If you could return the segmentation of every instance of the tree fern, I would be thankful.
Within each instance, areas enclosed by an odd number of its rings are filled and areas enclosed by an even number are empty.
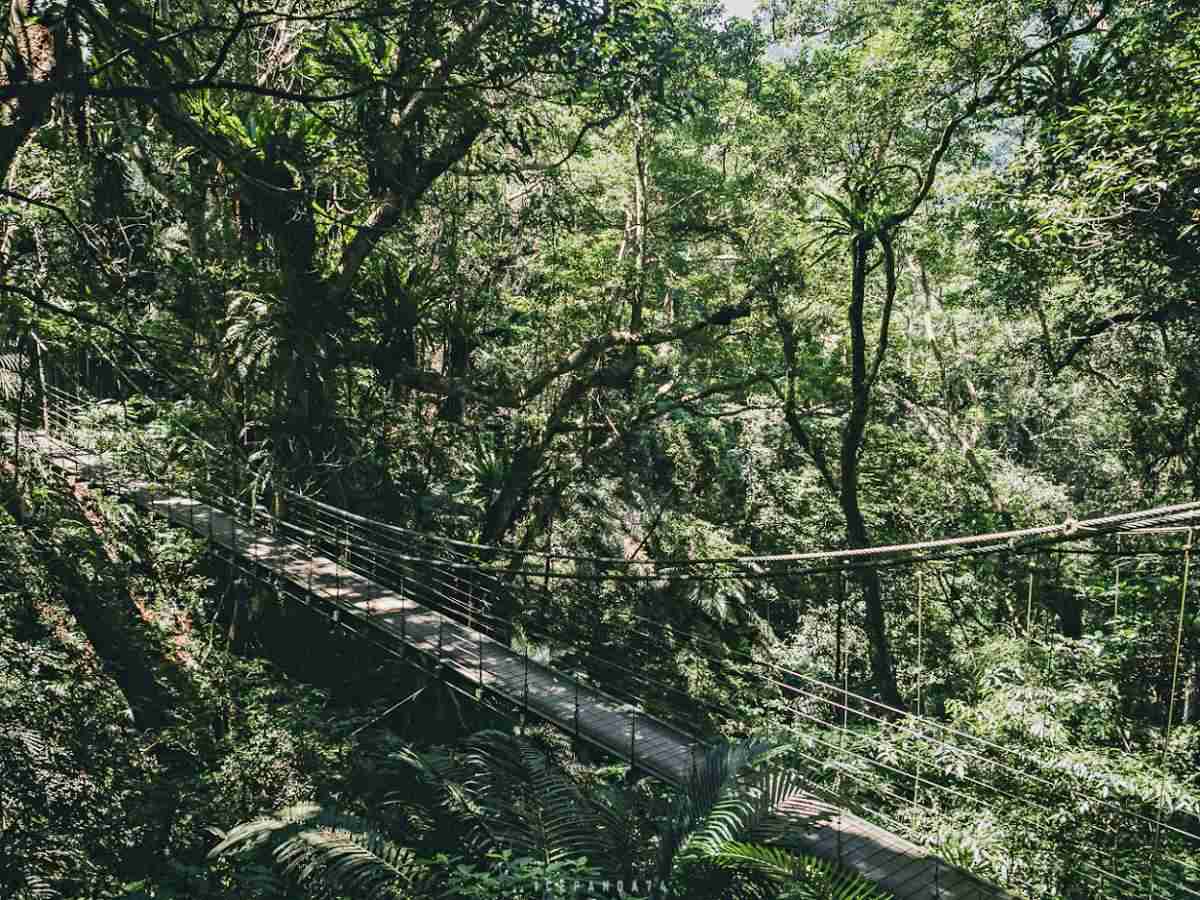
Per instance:
[[[410,850],[396,845],[361,818],[314,804],[301,804],[282,809],[275,815],[240,824],[229,831],[209,853],[210,858],[267,851],[279,872],[303,887],[326,888],[355,897],[375,899],[406,896],[429,877],[427,868]]]

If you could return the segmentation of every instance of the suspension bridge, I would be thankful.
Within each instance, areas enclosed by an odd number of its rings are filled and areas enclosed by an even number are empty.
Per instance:
[[[536,570],[496,564],[494,556],[512,551],[439,538],[376,521],[296,493],[282,495],[287,509],[270,511],[240,490],[217,455],[182,478],[159,448],[140,440],[131,452],[129,429],[83,428],[80,419],[95,401],[52,389],[39,428],[18,438],[67,475],[119,495],[206,540],[212,552],[263,584],[439,677],[473,701],[511,715],[537,718],[665,783],[687,785],[706,747],[687,718],[684,689],[650,677],[632,654],[622,663],[577,646],[554,662],[541,649],[563,641],[527,626],[515,642],[508,622],[494,614],[491,601],[514,589],[513,574],[549,578],[550,566]],[[738,674],[753,669],[764,697],[791,716],[800,738],[792,756],[813,789],[810,799],[793,809],[795,847],[854,870],[902,900],[1112,896],[1200,898],[1200,826],[1161,803],[1156,810],[1126,810],[1096,784],[1088,794],[1053,760],[1035,760],[927,717],[894,710],[840,685],[745,656]],[[1187,531],[1200,523],[1200,503],[982,536],[860,551],[714,560],[701,575],[692,564],[678,578],[699,580],[744,577],[745,567],[821,573],[1021,551],[1107,535],[1149,535]],[[1060,859],[1041,869],[1015,858],[983,880],[919,841],[959,807],[987,809],[987,804],[1029,803],[1032,810],[1064,795],[1075,818],[1040,823],[1062,834]],[[1069,858],[1072,841],[1112,848],[1105,858]],[[697,635],[692,642],[726,661],[736,655]],[[624,575],[634,582],[662,579],[658,571]],[[636,615],[648,640],[660,624]],[[607,683],[592,672],[617,674]],[[567,577],[605,578],[576,571]]]

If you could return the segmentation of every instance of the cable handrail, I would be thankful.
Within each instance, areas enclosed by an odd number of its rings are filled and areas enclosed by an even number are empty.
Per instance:
[[[743,565],[809,561],[826,562],[837,560],[885,557],[942,549],[1009,544],[1027,539],[1055,535],[1070,537],[1079,532],[1087,532],[1092,536],[1122,531],[1124,527],[1144,521],[1158,524],[1162,522],[1200,520],[1200,501],[1189,501],[1134,511],[1080,519],[1069,516],[1060,523],[913,542],[855,548],[831,549],[774,554],[646,559],[563,553],[475,543],[419,531],[351,512],[292,489],[286,489],[285,495],[315,506],[343,519],[432,542],[493,554],[505,554],[522,558],[587,562],[618,566],[659,566],[667,568],[689,568],[720,565]],[[188,434],[214,452],[220,452],[214,445],[188,430]],[[576,576],[612,579],[611,574],[592,576]],[[76,396],[77,402],[86,406],[88,399]],[[748,573],[736,573],[735,578],[748,578]],[[529,570],[528,574],[544,577],[543,573]],[[515,570],[504,569],[495,571],[508,573]]]
[[[1057,535],[1070,537],[1080,532],[1089,532],[1088,536],[1117,532],[1140,521],[1154,522],[1200,520],[1200,500],[1079,520],[1069,517],[1062,522],[1049,525],[899,544],[882,545],[860,548],[819,550],[780,554],[652,559],[644,559],[573,554],[472,543],[416,531],[351,512],[297,492],[288,493],[343,518],[386,530],[487,553],[500,553],[553,561],[577,561],[619,566],[659,566],[667,568],[688,568],[718,565],[742,565],[807,561],[826,562],[837,560],[888,557],[919,552],[994,544],[1004,545],[1033,538]],[[747,573],[738,573],[732,577],[747,578]],[[545,577],[539,572],[529,570],[528,574]],[[585,577],[611,578],[611,574]]]

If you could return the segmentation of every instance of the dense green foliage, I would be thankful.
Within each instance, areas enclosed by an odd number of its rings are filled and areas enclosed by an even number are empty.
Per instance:
[[[408,669],[364,654],[203,556],[201,547],[63,480],[11,446],[22,432],[51,425],[48,383],[114,401],[87,411],[97,429],[147,436],[168,453],[162,476],[193,479],[220,468],[240,496],[283,514],[289,487],[408,528],[510,550],[480,556],[515,587],[494,598],[508,637],[545,659],[723,738],[769,732],[784,743],[768,774],[782,804],[790,772],[959,863],[1039,897],[1149,896],[1145,876],[1200,887],[1200,697],[1200,612],[1184,566],[1191,532],[1111,538],[897,568],[787,569],[747,560],[712,564],[697,581],[673,561],[889,545],[1200,499],[1200,15],[1187,0],[768,0],[745,20],[706,0],[294,2],[283,8],[180,0],[16,0],[0,31],[0,426],[3,454],[0,573],[0,895],[265,897],[298,880],[317,894],[387,885],[416,895],[527,896],[547,874],[655,873],[681,894],[777,892],[840,877],[745,826],[713,838],[692,800],[590,768],[556,745],[518,742],[505,724],[430,688],[410,712],[374,719],[417,685]],[[1131,882],[1082,883],[1073,862],[1096,859]],[[741,783],[729,799],[735,820],[763,785]]]

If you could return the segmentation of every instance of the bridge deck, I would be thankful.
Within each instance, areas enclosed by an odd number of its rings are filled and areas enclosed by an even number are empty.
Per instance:
[[[34,431],[25,435],[59,468],[82,481],[115,484],[140,507],[152,511],[274,574],[294,587],[375,628],[401,646],[423,653],[467,682],[483,688],[671,784],[685,784],[691,773],[696,738],[510,649],[482,633],[445,616],[320,555],[309,555],[302,545],[247,526],[224,511],[187,497],[173,496],[150,484],[117,477],[116,469],[99,456],[68,448]],[[853,869],[902,900],[998,900],[1009,895],[915,845],[855,815],[814,798],[799,811],[803,825],[795,841],[806,851]]]

